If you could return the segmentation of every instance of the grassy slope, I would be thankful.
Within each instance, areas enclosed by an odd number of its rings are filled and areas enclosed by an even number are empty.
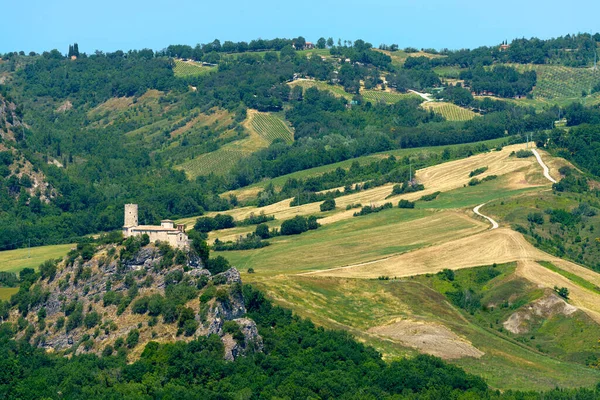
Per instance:
[[[395,340],[378,337],[367,332],[372,327],[384,325],[399,319],[410,319],[445,325],[483,351],[485,355],[481,359],[466,358],[450,361],[465,368],[470,372],[484,376],[492,386],[500,388],[536,389],[553,388],[557,383],[564,386],[593,385],[600,377],[600,372],[573,363],[561,362],[524,346],[512,338],[493,329],[487,329],[468,318],[461,310],[454,307],[440,293],[441,288],[432,282],[435,278],[421,277],[395,281],[341,279],[337,278],[319,278],[307,276],[280,276],[269,280],[262,280],[255,284],[268,293],[270,297],[284,306],[291,307],[302,316],[309,317],[319,324],[327,327],[348,330],[360,339],[382,351],[388,359],[413,355],[416,351]],[[501,288],[496,294],[504,294],[512,288]],[[508,273],[514,269],[514,265],[507,267]]]
[[[29,249],[21,249],[5,251],[0,252],[0,271],[7,272],[17,272],[25,268],[36,268],[47,259],[56,259],[61,258],[66,255],[69,250],[75,245],[71,244],[66,244],[64,245],[59,245],[36,247]]]
[[[216,71],[217,67],[209,66],[204,66],[196,62],[179,60],[175,60],[175,67],[173,71],[176,77],[183,77],[198,76],[205,75],[213,71]]]

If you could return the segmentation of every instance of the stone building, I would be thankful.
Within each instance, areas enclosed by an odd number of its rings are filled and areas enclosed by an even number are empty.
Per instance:
[[[162,220],[160,226],[148,225],[138,225],[138,204],[125,204],[124,217],[123,236],[126,238],[133,236],[140,236],[146,233],[149,237],[151,242],[155,242],[159,241],[167,243],[173,247],[181,249],[187,248],[190,242],[185,230],[185,224],[179,224],[175,227],[174,221],[170,220]]]

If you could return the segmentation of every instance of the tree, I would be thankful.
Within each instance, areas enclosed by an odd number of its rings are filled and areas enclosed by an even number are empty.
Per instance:
[[[294,39],[294,45],[297,50],[299,50],[304,49],[306,45],[306,41],[304,37],[300,36],[298,38]]]
[[[569,289],[565,287],[560,287],[555,286],[554,289],[555,292],[566,300],[570,299],[569,298]]]
[[[268,225],[263,223],[256,226],[255,234],[261,238],[262,239],[268,239],[270,236],[269,228]]]
[[[320,206],[320,210],[323,212],[327,211],[334,210],[336,206],[336,203],[334,199],[326,199]]]
[[[319,38],[316,44],[316,47],[319,49],[325,49],[327,42],[325,38],[321,37],[322,38]]]
[[[334,41],[332,37],[329,37],[326,42],[327,46],[328,47],[330,48],[334,46]]]

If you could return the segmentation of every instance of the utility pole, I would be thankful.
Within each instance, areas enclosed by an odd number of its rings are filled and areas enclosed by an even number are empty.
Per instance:
[[[30,243],[30,239],[28,239],[28,258],[31,258]]]

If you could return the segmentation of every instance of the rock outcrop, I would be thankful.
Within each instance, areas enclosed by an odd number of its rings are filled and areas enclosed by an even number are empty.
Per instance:
[[[255,322],[247,317],[240,274],[234,267],[213,276],[196,255],[166,250],[162,246],[152,244],[138,247],[134,252],[120,245],[108,245],[97,248],[92,257],[85,246],[75,249],[58,265],[52,276],[44,276],[29,288],[41,300],[27,306],[26,318],[30,328],[22,330],[18,335],[47,350],[73,352],[77,354],[89,352],[98,353],[125,348],[125,341],[130,352],[139,354],[145,343],[151,340],[191,340],[197,336],[218,335],[224,344],[226,359],[232,360],[251,351],[262,351],[263,343]],[[21,314],[14,309],[11,318],[15,323]],[[140,337],[136,342],[131,336]]]

